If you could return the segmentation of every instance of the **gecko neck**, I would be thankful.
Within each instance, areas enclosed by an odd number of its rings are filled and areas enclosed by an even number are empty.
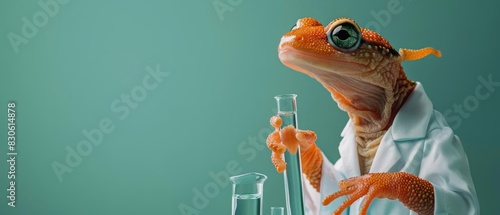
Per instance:
[[[402,67],[398,66],[394,72],[386,71],[386,74],[394,74],[374,80],[369,78],[364,78],[367,80],[361,80],[366,84],[351,90],[359,92],[366,91],[365,99],[355,102],[344,102],[350,100],[349,93],[343,93],[336,91],[343,99],[338,99],[339,95],[332,95],[342,110],[346,111],[352,123],[352,127],[355,134],[355,139],[358,146],[358,154],[361,174],[365,174],[369,172],[372,162],[382,138],[393,122],[395,116],[415,87],[416,83],[408,79],[403,71]],[[390,77],[396,77],[391,80]]]
[[[394,88],[384,88],[383,97],[380,97],[377,104],[374,104],[374,108],[368,111],[358,112],[360,111],[351,111],[345,110],[352,122],[352,126],[356,135],[365,138],[368,140],[376,138],[380,136],[380,132],[384,132],[388,130],[392,123],[397,113],[404,103],[415,87],[416,83],[410,80],[405,78],[406,79],[400,79],[394,84]]]

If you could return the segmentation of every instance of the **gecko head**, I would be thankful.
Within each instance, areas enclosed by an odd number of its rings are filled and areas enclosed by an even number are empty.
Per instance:
[[[360,75],[367,72],[373,71],[381,61],[394,62],[399,62],[399,54],[385,39],[375,32],[359,27],[356,22],[348,18],[339,18],[334,20],[325,26],[313,18],[304,18],[298,20],[295,26],[281,38],[278,50],[280,59],[282,63],[291,68],[307,74],[333,73],[347,75]]]
[[[324,27],[319,21],[312,18],[304,18],[298,20],[295,26],[281,38],[278,50],[280,61],[289,68],[306,74],[314,78],[329,90],[341,108],[347,111],[355,109],[361,110],[370,108],[377,100],[384,99],[387,88],[392,87],[402,71],[400,54],[379,34],[370,30],[362,28],[355,22],[348,18],[337,18]]]

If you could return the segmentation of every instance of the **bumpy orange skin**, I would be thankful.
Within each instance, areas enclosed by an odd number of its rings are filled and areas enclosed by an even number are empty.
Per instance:
[[[292,153],[296,153],[299,146],[301,151],[301,157],[302,171],[303,173],[314,188],[318,191],[320,188],[321,172],[323,158],[320,149],[315,145],[316,135],[313,131],[296,131],[294,127],[290,126],[280,129],[282,122],[281,118],[278,116],[273,116],[270,121],[275,130],[268,137],[266,142],[268,147],[272,152],[271,159],[273,164],[278,172],[281,173],[285,171],[286,167],[286,163],[283,159],[283,154],[287,149]]]
[[[272,152],[271,159],[273,164],[278,172],[280,173],[284,172],[286,168],[286,164],[282,157],[283,153],[286,151],[286,147],[281,141],[279,130],[282,124],[282,122],[281,118],[277,116],[273,116],[270,121],[271,125],[275,127],[275,131],[270,134],[269,135],[266,141],[266,143],[268,147]]]
[[[320,187],[322,169],[323,157],[321,151],[315,143],[316,138],[316,134],[311,131],[307,131],[303,133],[299,133],[296,135],[300,142],[311,141],[309,148],[301,147],[301,157],[302,171],[305,175],[307,179],[314,189],[315,188],[319,193]]]
[[[405,206],[421,215],[431,215],[434,211],[434,190],[431,183],[408,173],[402,172],[397,172],[395,173],[373,173],[344,180],[339,182],[339,191],[327,197],[323,201],[323,205],[327,205],[340,196],[349,195],[349,197],[341,204],[337,210],[333,212],[333,215],[339,215],[354,202],[360,198],[366,195],[364,202],[360,211],[360,215],[365,215],[367,212],[370,204],[374,198],[380,198],[399,199]]]

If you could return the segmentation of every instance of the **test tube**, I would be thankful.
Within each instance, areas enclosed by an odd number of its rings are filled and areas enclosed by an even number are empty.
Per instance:
[[[302,186],[302,176],[300,156],[300,146],[296,154],[291,154],[287,149],[284,154],[284,159],[287,164],[286,169],[284,173],[284,181],[285,187],[286,201],[287,215],[304,215],[303,197]],[[297,95],[293,94],[287,94],[283,95],[279,95],[275,97],[277,104],[278,114],[282,120],[282,124],[281,128],[291,125],[297,129],[298,129],[297,116],[297,112],[296,99]]]

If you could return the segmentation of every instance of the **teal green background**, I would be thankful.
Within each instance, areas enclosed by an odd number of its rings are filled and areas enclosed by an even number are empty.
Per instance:
[[[332,161],[338,159],[338,146],[341,131],[347,120],[346,114],[339,109],[326,90],[311,78],[288,69],[277,59],[277,46],[281,36],[293,26],[298,18],[312,16],[325,24],[338,17],[346,16],[354,19],[363,27],[376,18],[370,13],[388,9],[388,1],[279,1],[219,0],[233,9],[224,13],[221,21],[211,1],[79,1],[73,0],[61,7],[27,44],[21,44],[17,54],[7,38],[9,31],[21,35],[22,17],[30,19],[41,9],[37,1],[2,1],[0,8],[0,111],[0,122],[7,124],[7,103],[14,100],[17,105],[17,151],[16,208],[7,207],[8,198],[0,197],[0,214],[181,214],[179,209],[183,204],[194,208],[198,214],[229,214],[231,207],[231,186],[221,182],[202,208],[193,206],[194,191],[216,184],[209,172],[225,171],[227,163],[236,164],[238,172],[261,172],[269,177],[264,186],[264,211],[267,215],[271,206],[285,206],[283,176],[275,172],[270,160],[270,151],[264,148],[264,139],[269,131],[268,119],[275,113],[274,95],[285,93],[298,93],[299,128],[314,130],[319,135],[318,144]],[[491,76],[499,82],[497,29],[499,16],[496,3],[465,1],[442,2],[399,0],[400,13],[392,14],[386,25],[380,25],[379,32],[396,48],[418,48],[430,46],[442,50],[443,58],[429,57],[419,61],[403,63],[409,78],[422,83],[437,110],[444,112],[472,95],[480,83],[477,78]],[[500,87],[485,100],[481,100],[478,108],[470,113],[455,130],[460,137],[468,157],[483,214],[493,214],[499,188],[498,153],[500,149],[498,134]],[[73,148],[85,138],[81,131],[98,128],[99,121],[105,118],[112,120],[114,128],[71,173],[65,173],[61,183],[50,165],[54,162],[65,163],[67,145]],[[145,68],[157,66],[169,75],[157,88],[147,92],[147,97],[121,121],[120,114],[110,108],[111,103],[141,84],[148,73]],[[0,196],[7,196],[7,127],[0,126]]]

